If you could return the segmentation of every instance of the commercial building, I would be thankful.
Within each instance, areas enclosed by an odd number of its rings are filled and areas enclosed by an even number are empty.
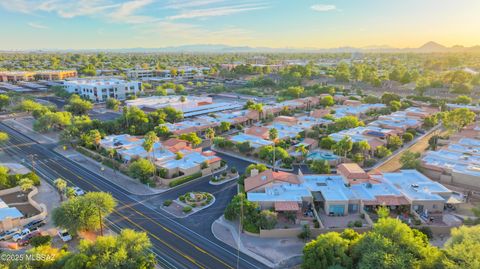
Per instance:
[[[9,82],[14,83],[20,81],[46,80],[63,80],[69,78],[77,77],[77,70],[41,70],[39,71],[0,71],[0,82]]]
[[[126,101],[126,106],[135,106],[143,110],[148,111],[154,111],[166,107],[171,107],[183,111],[189,111],[189,109],[193,109],[198,108],[202,106],[209,105],[213,104],[212,98],[207,96],[206,97],[188,96],[184,96],[172,95],[170,96],[154,96],[142,98],[138,98],[134,100],[130,100]]]
[[[80,79],[78,80],[69,80],[64,82],[63,85],[64,89],[68,92],[77,94],[82,97],[87,98],[95,102],[105,102],[109,98],[114,98],[119,100],[123,100],[127,99],[130,95],[137,95],[142,89],[141,82],[135,81],[128,81],[116,79]]]

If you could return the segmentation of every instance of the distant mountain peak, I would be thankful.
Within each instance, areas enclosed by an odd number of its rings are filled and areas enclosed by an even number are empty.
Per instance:
[[[433,41],[430,41],[426,43],[417,49],[420,49],[418,50],[433,51],[444,50],[448,49],[448,48],[438,43]]]

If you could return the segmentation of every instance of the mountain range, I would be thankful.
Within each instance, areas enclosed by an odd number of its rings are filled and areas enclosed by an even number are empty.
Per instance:
[[[378,46],[378,45],[362,47],[355,47],[319,48],[278,48],[262,47],[240,46],[233,46],[221,44],[196,44],[154,48],[144,48],[140,47],[136,48],[110,49],[94,49],[72,50],[60,50],[56,49],[38,50],[29,50],[32,51],[41,52],[62,51],[77,52],[81,51],[88,52],[96,51],[115,52],[146,53],[164,52],[165,53],[178,53],[182,52],[189,53],[252,53],[256,52],[275,53],[348,53],[399,53],[403,52],[418,53],[437,53],[460,52],[480,52],[480,46],[465,47],[460,45],[449,47],[445,46],[433,41],[430,41],[419,47],[415,48],[397,48],[385,45]]]

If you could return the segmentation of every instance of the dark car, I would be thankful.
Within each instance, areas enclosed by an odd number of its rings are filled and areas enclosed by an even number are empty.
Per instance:
[[[30,228],[28,229],[32,230],[32,228],[37,228],[42,226],[46,224],[46,223],[45,219],[41,219],[43,220],[39,220],[33,221],[29,223],[24,226],[26,228]]]

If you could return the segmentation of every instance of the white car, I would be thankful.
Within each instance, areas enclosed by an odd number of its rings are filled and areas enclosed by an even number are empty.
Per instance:
[[[81,196],[85,195],[85,191],[78,187],[74,187],[72,188],[75,192],[76,197],[77,196]]]
[[[71,240],[72,240],[72,238],[70,234],[69,234],[67,230],[60,230],[57,232],[59,236],[62,240],[63,242],[67,242]]]
[[[9,230],[5,231],[2,233],[0,233],[0,240],[6,240],[10,239],[16,234],[20,231],[19,230],[18,228],[16,228]]]
[[[18,233],[14,234],[12,238],[14,242],[16,242],[23,238],[27,235],[31,233],[30,229],[26,228],[28,229],[24,229],[20,232],[16,232]]]

